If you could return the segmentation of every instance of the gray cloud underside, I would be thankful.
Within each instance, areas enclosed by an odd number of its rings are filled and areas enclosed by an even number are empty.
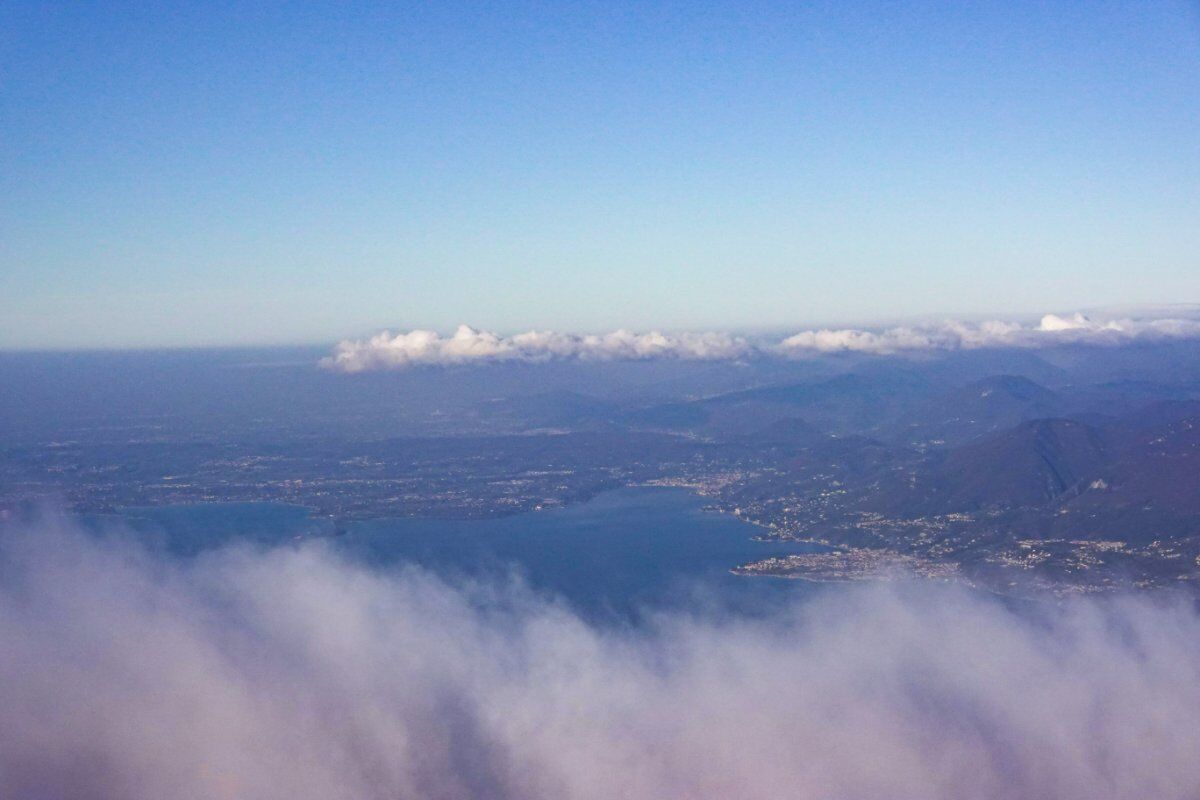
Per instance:
[[[1158,341],[1200,337],[1200,320],[1163,318],[1092,320],[1080,314],[1065,316],[1048,314],[1036,326],[1002,321],[973,322],[945,321],[941,323],[874,330],[856,329],[825,329],[801,331],[780,341],[762,341],[720,332],[665,334],[659,332],[637,333],[621,330],[599,336],[533,331],[507,337],[461,325],[451,337],[423,329],[395,334],[385,331],[366,339],[343,341],[321,364],[326,368],[349,373],[425,365],[446,365],[510,361],[534,362],[567,359],[594,360],[637,360],[663,358],[690,360],[734,360],[749,357],[802,357],[821,354],[853,352],[882,355],[924,351],[993,348],[1033,348],[1070,344],[1116,345],[1139,341]]]
[[[1134,599],[1077,601],[1036,619],[954,590],[838,589],[770,623],[669,618],[642,632],[592,628],[558,606],[501,586],[502,610],[479,610],[480,588],[450,588],[418,570],[384,576],[346,565],[319,548],[223,552],[184,566],[166,564],[128,547],[98,544],[57,523],[5,534],[0,548],[0,796],[18,798],[288,798],[519,798],[660,800],[664,798],[946,798],[1195,798],[1200,788],[1200,618],[1185,605]]]

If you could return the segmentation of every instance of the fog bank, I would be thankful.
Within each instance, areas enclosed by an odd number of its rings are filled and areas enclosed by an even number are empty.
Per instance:
[[[1182,798],[1200,795],[1200,619],[1185,602],[1146,598],[1077,601],[1053,611],[1021,613],[951,588],[852,587],[834,590],[769,621],[664,617],[639,630],[592,628],[560,606],[513,586],[449,586],[423,572],[371,573],[314,546],[260,552],[236,548],[173,564],[126,544],[85,537],[61,519],[0,529],[0,796],[27,798],[646,798]]]

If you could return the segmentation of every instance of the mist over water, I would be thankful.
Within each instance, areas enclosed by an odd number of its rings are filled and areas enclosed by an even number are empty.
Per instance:
[[[514,584],[448,583],[414,567],[373,570],[347,561],[319,542],[266,549],[234,546],[183,561],[148,552],[124,538],[85,536],[67,519],[50,518],[0,529],[0,796],[27,798],[664,798],[668,797],[993,798],[1184,798],[1200,792],[1200,617],[1182,597],[1149,596],[1095,599],[1014,609],[950,587],[855,586],[820,593],[767,619],[663,613],[640,627],[594,627],[560,604]]]

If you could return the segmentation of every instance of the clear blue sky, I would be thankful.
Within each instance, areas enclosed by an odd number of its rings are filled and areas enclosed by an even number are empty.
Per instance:
[[[0,17],[0,347],[124,346],[325,341],[385,326],[449,328],[461,321],[501,330],[797,326],[931,313],[1025,312],[1120,303],[1200,300],[1200,10],[1195,3],[1008,2],[990,3],[574,3],[284,4],[2,4]]]

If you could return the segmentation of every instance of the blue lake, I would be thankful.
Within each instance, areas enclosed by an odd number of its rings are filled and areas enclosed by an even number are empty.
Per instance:
[[[756,614],[815,589],[806,582],[733,576],[728,569],[741,563],[773,555],[820,550],[818,545],[752,542],[758,528],[734,518],[703,510],[703,500],[684,490],[668,488],[629,488],[604,493],[588,502],[562,508],[495,519],[473,520],[398,518],[348,522],[337,537],[329,520],[311,518],[303,508],[270,504],[215,504],[129,509],[120,516],[148,543],[183,557],[238,540],[271,546],[312,538],[326,538],[340,553],[378,569],[413,563],[454,580],[463,578],[506,579],[515,574],[536,591],[560,596],[590,618],[636,619],[646,610],[689,609]]]

